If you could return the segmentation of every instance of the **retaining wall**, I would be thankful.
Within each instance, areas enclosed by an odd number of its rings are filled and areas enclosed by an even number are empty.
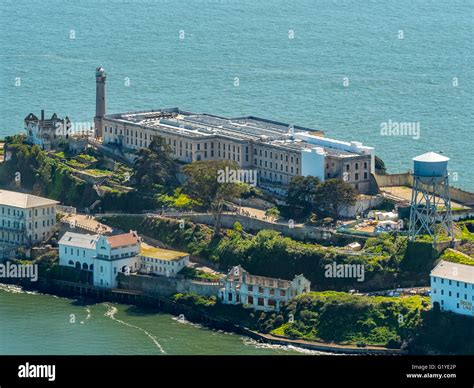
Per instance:
[[[324,229],[311,226],[294,225],[291,229],[287,223],[274,223],[259,219],[240,215],[241,214],[223,214],[221,221],[222,227],[227,228],[232,228],[235,222],[241,223],[244,229],[249,232],[257,232],[264,229],[270,229],[275,230],[287,236],[300,240],[310,239],[315,240],[320,240],[324,238],[330,238],[331,236],[330,232]],[[214,224],[214,217],[210,214],[195,214],[193,215],[188,215],[184,218],[187,218],[194,222],[211,225]]]
[[[222,286],[218,283],[201,282],[188,279],[159,276],[137,275],[133,274],[127,275],[119,272],[119,287],[123,289],[139,291],[150,294],[165,296],[167,297],[177,293],[192,293],[204,296],[218,296],[218,291]]]
[[[409,172],[405,172],[407,173],[381,175],[375,174],[375,178],[379,187],[388,186],[386,187],[395,186],[402,186],[413,187],[413,175]],[[468,192],[455,187],[450,186],[450,196],[452,201],[458,202],[462,204],[470,205],[474,205],[474,193]]]

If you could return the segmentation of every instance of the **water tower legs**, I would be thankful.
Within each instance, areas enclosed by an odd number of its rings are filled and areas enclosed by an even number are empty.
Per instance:
[[[451,241],[454,242],[454,235],[451,205],[449,191],[449,180],[447,175],[442,181],[436,178],[429,180],[425,177],[421,179],[416,176],[414,178],[414,185],[412,191],[409,230],[410,238],[413,242],[418,235],[428,234],[433,240],[433,244],[439,243],[439,228],[446,232]]]

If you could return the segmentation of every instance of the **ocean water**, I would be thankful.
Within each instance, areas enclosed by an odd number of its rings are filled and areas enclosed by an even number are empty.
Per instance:
[[[234,334],[211,330],[167,314],[141,311],[132,306],[108,303],[84,304],[74,300],[47,295],[25,292],[18,288],[0,284],[0,355],[287,355],[310,354],[316,355],[324,353],[289,347],[257,343],[249,338]]]
[[[452,185],[474,191],[474,175],[471,168],[474,161],[472,142],[474,95],[474,0],[468,0],[273,0],[269,1],[257,0],[152,0],[0,0],[0,102],[0,136],[22,131],[24,118],[30,111],[38,114],[43,107],[48,114],[68,115],[74,122],[91,122],[94,115],[94,68],[102,64],[108,73],[108,112],[116,112],[177,106],[188,110],[230,116],[254,115],[325,130],[326,136],[346,140],[358,140],[374,147],[393,173],[411,168],[411,158],[428,150],[441,151],[451,158],[450,169],[459,177]],[[381,134],[381,124],[390,122],[418,124],[421,136],[385,136]]]
[[[0,136],[23,132],[23,117],[32,112],[69,116],[73,122],[92,122],[95,106],[95,68],[102,64],[108,73],[107,112],[117,112],[179,106],[183,109],[226,116],[254,115],[324,130],[327,136],[345,140],[358,140],[375,147],[391,172],[410,169],[412,157],[430,150],[443,152],[451,158],[450,168],[459,178],[452,185],[474,191],[473,111],[474,103],[474,0],[180,0],[0,0]],[[190,324],[182,324],[168,314],[140,314],[128,306],[107,304],[81,305],[71,300],[0,289],[0,354],[293,354],[295,350],[261,346],[239,336],[210,331]],[[381,125],[390,122],[419,124],[420,136],[382,136]],[[76,317],[76,324],[69,323],[71,313]]]

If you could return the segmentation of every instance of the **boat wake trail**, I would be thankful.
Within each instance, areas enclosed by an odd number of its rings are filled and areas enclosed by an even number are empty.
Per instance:
[[[156,337],[151,334],[142,328],[123,321],[115,317],[115,315],[118,311],[117,308],[111,305],[106,303],[107,304],[103,304],[106,306],[107,310],[103,315],[125,326],[133,328],[142,332],[149,338],[152,340],[155,345],[160,351],[162,354],[166,354],[166,353],[163,348],[157,340]]]

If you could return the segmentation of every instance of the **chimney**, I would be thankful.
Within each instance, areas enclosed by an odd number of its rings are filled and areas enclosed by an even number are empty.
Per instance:
[[[44,121],[44,109],[42,109],[41,112],[41,121]]]

